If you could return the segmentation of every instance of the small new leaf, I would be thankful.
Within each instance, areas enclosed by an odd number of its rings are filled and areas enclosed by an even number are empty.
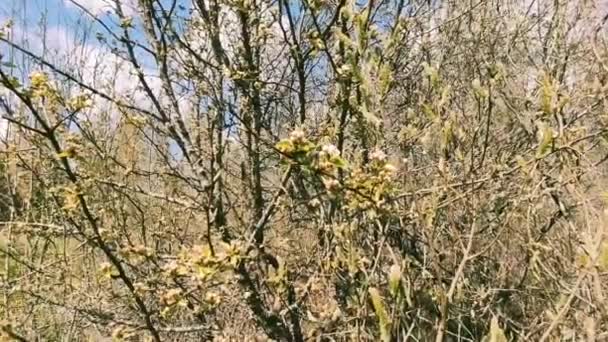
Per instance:
[[[389,316],[379,292],[376,288],[370,288],[368,291],[370,295],[370,298],[376,314],[378,321],[380,329],[380,337],[381,341],[386,342],[391,342],[391,324]]]
[[[132,28],[133,26],[133,19],[129,17],[126,17],[122,19],[120,23],[120,27],[124,29]]]
[[[488,334],[484,337],[483,341],[486,342],[507,342],[508,340],[503,330],[500,328],[497,317],[494,316],[491,321],[490,330]]]
[[[59,158],[74,158],[76,155],[76,149],[73,147],[68,147],[67,149],[61,152],[56,156]]]

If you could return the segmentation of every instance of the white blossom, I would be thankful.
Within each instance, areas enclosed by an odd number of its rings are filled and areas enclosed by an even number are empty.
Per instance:
[[[332,144],[327,144],[322,147],[322,151],[326,153],[330,156],[339,156],[340,154],[340,152],[336,146]]]
[[[388,163],[383,167],[384,171],[385,171],[389,173],[393,173],[397,171],[397,168],[393,165],[389,163]]]
[[[387,156],[382,150],[377,149],[370,154],[370,157],[372,160],[382,162],[386,160]]]
[[[304,139],[305,137],[305,133],[301,129],[297,129],[293,131],[292,131],[290,135],[290,138],[295,141]]]

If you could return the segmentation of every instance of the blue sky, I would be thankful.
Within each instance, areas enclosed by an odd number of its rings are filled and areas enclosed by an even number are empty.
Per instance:
[[[74,45],[75,37],[82,37],[84,31],[91,32],[91,21],[85,17],[81,11],[66,0],[2,0],[0,4],[0,23],[4,24],[9,18],[14,22],[11,39],[20,45],[29,49],[37,54],[41,54],[43,45],[50,49],[61,50]],[[87,44],[96,44],[93,36],[86,40]],[[43,43],[42,27],[46,28],[46,38]],[[83,0],[84,4],[91,0]]]
[[[93,59],[108,61],[103,51],[109,51],[97,40],[96,36],[99,32],[109,39],[107,32],[87,14],[69,0],[0,0],[0,24],[6,23],[9,18],[13,21],[14,25],[10,33],[10,39],[20,46],[25,48],[53,63],[56,63],[64,67],[78,68],[82,69],[82,62],[88,62],[92,64]],[[81,5],[86,8],[99,18],[111,29],[120,34],[117,17],[109,13],[113,2],[108,0],[76,0]],[[130,15],[135,14],[134,5],[137,0],[121,0],[125,14]],[[18,53],[10,54],[7,46],[3,46],[0,51],[5,56],[5,60],[17,61],[21,60]],[[19,66],[20,71],[24,75],[29,73],[31,65],[13,63]],[[138,40],[143,38],[139,30],[135,29],[131,31],[132,38]],[[149,55],[139,60],[150,61]]]
[[[103,28],[68,0],[0,0],[0,26],[10,18],[14,21],[12,41],[38,55],[44,54],[45,59],[96,88],[103,86],[112,80],[115,84],[113,89],[121,95],[133,91],[139,82],[128,67],[118,69],[113,67],[120,63],[120,59],[110,54],[107,48],[95,38],[97,32],[105,33]],[[107,13],[112,7],[113,0],[74,0],[100,18],[120,35],[116,16]],[[41,69],[36,64],[29,62],[21,62],[18,52],[11,56],[6,45],[0,44],[0,52],[14,61],[17,68],[13,69],[14,75],[26,82],[27,75],[33,70]],[[150,83],[153,89],[160,88],[156,74],[157,72],[151,55],[138,59],[144,62],[144,73],[150,77]],[[133,99],[136,104],[146,107],[151,105],[139,90],[139,96]],[[128,6],[124,9],[127,15],[136,13],[132,5],[129,9],[128,4],[136,4],[138,0],[120,0],[124,4]],[[141,30],[136,27],[131,32],[133,38],[140,41],[142,37]],[[41,33],[44,26],[47,30],[45,45]],[[191,4],[190,0],[178,0],[178,3]]]
[[[96,37],[97,32],[103,33],[109,39],[107,32],[88,15],[68,0],[0,0],[0,25],[5,24],[10,17],[14,23],[10,38],[18,45],[40,55],[63,70],[81,79],[86,83],[101,90],[114,81],[113,90],[122,95],[134,92],[138,83],[129,65],[109,52],[105,44],[99,42]],[[113,0],[75,0],[97,16],[116,33],[121,34],[117,17],[107,13]],[[31,71],[41,68],[28,60],[22,60],[19,53],[14,53],[5,45],[0,45],[0,54],[4,55],[4,61],[10,60],[17,66],[10,71],[24,82]],[[144,65],[144,72],[148,75],[156,74],[151,55],[139,59]],[[141,92],[137,91],[132,100],[140,107],[147,107],[151,104]],[[120,0],[124,5],[123,10],[126,15],[135,15],[135,7],[127,4],[136,4],[137,0]],[[131,37],[139,41],[144,37],[136,26],[131,32]],[[153,89],[159,89],[158,78],[152,77],[148,80]],[[5,122],[0,119],[0,134],[5,126]],[[41,33],[44,26],[46,30],[46,39]],[[189,0],[178,0],[182,2]]]
[[[15,24],[25,27],[33,27],[40,23],[43,18],[49,26],[72,27],[82,16],[78,9],[72,5],[67,5],[67,1],[61,0],[4,0],[0,2],[0,18],[4,19],[11,18],[15,19]]]
[[[10,18],[14,21],[14,27],[12,40],[38,54],[42,52],[43,44],[46,49],[45,58],[50,55],[74,55],[73,46],[85,46],[90,49],[102,48],[102,44],[97,40],[96,35],[101,32],[107,40],[111,40],[108,32],[88,14],[82,11],[74,2],[85,8],[98,18],[102,20],[104,24],[117,34],[122,35],[118,19],[114,12],[114,0],[0,0],[0,26]],[[133,17],[135,26],[131,31],[131,38],[141,42],[145,40],[137,20],[137,0],[120,0],[122,9],[125,15]],[[144,62],[144,68],[155,68],[149,55],[141,55],[139,59]],[[184,9],[191,8],[191,0],[177,0],[177,4],[182,5]],[[161,1],[168,9],[174,0]],[[42,34],[44,26],[47,30],[44,39]],[[184,15],[183,11],[177,12]]]

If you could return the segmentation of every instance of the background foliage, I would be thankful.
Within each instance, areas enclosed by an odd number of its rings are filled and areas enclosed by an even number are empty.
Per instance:
[[[243,340],[267,341],[342,340],[422,341],[601,340],[608,338],[608,305],[607,296],[608,246],[603,197],[607,152],[607,58],[605,5],[599,1],[533,0],[425,1],[409,0],[111,0],[99,11],[70,0],[82,13],[82,33],[75,33],[72,49],[57,51],[30,41],[28,30],[47,32],[48,27],[22,28],[18,15],[3,24],[0,36],[2,138],[0,154],[0,295],[0,329],[6,338],[20,340],[150,340],[154,341]]]

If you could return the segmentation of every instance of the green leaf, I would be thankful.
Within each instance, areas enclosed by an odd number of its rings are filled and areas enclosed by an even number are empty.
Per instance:
[[[483,341],[486,342],[507,342],[508,340],[504,332],[500,327],[498,323],[498,320],[496,316],[494,316],[491,321],[490,330],[488,334],[484,337]]]
[[[2,81],[1,84],[2,84],[10,89],[16,89],[20,87],[21,87],[21,83],[19,81],[16,77],[9,77],[6,81]]]
[[[472,82],[472,87],[475,95],[480,98],[484,99],[488,97],[488,91],[485,89],[483,87],[480,80],[478,79],[474,79]]]
[[[422,107],[423,112],[429,117],[427,118],[434,120],[437,116],[432,107],[428,104],[423,104]]]
[[[291,140],[285,139],[276,144],[275,147],[281,152],[285,154],[289,154],[293,152],[295,148]]]
[[[546,74],[543,79],[541,86],[541,107],[542,111],[546,114],[551,114],[554,110],[555,106],[554,105],[554,100],[556,96],[556,91],[554,87],[553,81],[550,76]]]
[[[124,29],[131,28],[133,27],[133,19],[130,17],[126,17],[122,19],[120,23],[120,27]]]
[[[601,247],[600,253],[598,257],[598,267],[603,271],[604,271],[608,270],[608,242],[604,242]]]
[[[425,73],[429,78],[430,83],[433,88],[437,87],[439,82],[439,75],[438,70],[430,65],[425,63],[424,66],[424,71]]]
[[[401,279],[402,275],[401,268],[398,264],[395,264],[390,267],[388,278],[389,289],[392,295],[395,297],[399,294],[400,285],[401,283]]]
[[[392,71],[389,65],[385,64],[380,67],[379,74],[380,92],[382,96],[386,94],[390,88],[391,85],[393,81],[393,78]]]
[[[542,157],[546,155],[546,154],[550,152],[553,146],[554,138],[554,132],[552,128],[547,125],[541,124],[539,128],[541,131],[539,144],[537,153],[537,157]]]
[[[311,151],[316,147],[314,143],[310,142],[307,142],[298,146],[298,151],[301,152],[307,153]]]
[[[377,289],[372,287],[368,291],[370,295],[371,301],[378,319],[380,330],[380,335],[381,341],[386,342],[391,342],[391,324],[388,313],[386,309],[383,301]]]
[[[333,156],[335,157],[332,157],[331,161],[337,168],[341,169],[345,169],[347,166],[347,162],[342,158],[338,156]]]

